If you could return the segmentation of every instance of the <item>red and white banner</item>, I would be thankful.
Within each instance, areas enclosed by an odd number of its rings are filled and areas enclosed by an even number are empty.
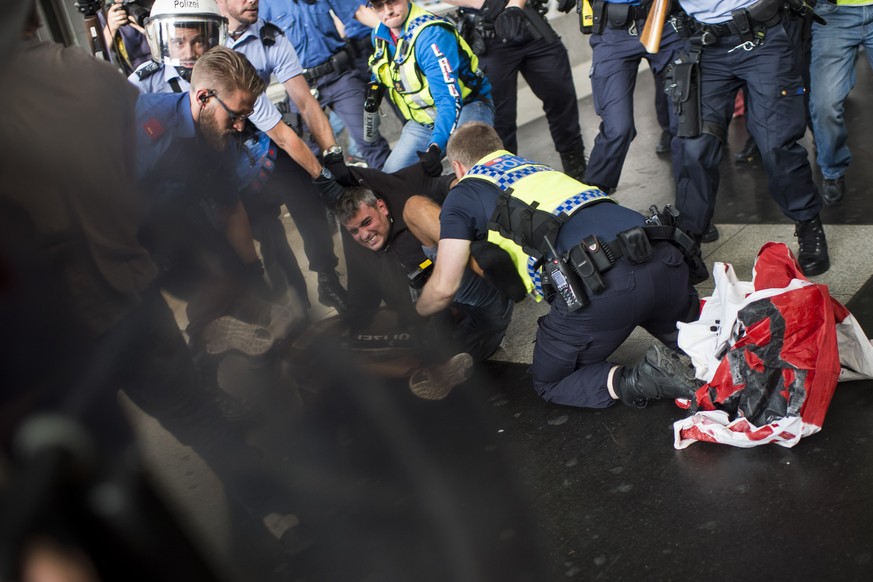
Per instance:
[[[698,440],[747,447],[770,443],[791,447],[801,438],[820,431],[838,380],[873,378],[873,348],[855,319],[842,304],[830,297],[827,286],[811,282],[803,275],[795,258],[785,244],[769,242],[758,253],[751,283],[737,280],[732,265],[715,262],[713,273],[715,284],[714,296],[704,299],[700,320],[687,324],[679,324],[679,346],[692,358],[698,379],[708,382],[698,390],[690,405],[693,415],[674,424],[674,446],[680,450]]]

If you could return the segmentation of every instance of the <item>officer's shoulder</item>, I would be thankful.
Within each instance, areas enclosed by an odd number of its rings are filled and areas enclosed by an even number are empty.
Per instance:
[[[139,66],[133,73],[140,81],[144,80],[152,76],[161,70],[163,66],[153,61],[149,61]]]
[[[261,42],[266,46],[270,46],[274,45],[279,37],[284,36],[284,33],[278,25],[268,21],[263,21],[259,34]]]
[[[139,95],[137,103],[137,123],[138,129],[149,141],[154,142],[165,136],[175,121],[178,103],[181,94],[169,93],[147,93]]]

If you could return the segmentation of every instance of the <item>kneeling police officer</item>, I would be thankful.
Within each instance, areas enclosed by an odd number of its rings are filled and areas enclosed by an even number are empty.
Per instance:
[[[496,132],[485,124],[473,123],[460,127],[448,143],[447,154],[460,181],[447,195],[440,217],[439,260],[415,307],[423,317],[441,310],[451,302],[469,259],[471,242],[488,238],[510,253],[528,292],[541,299],[546,278],[557,291],[551,298],[551,311],[540,320],[531,370],[536,391],[548,402],[590,408],[604,408],[619,400],[633,406],[652,399],[690,397],[698,386],[690,369],[682,364],[677,355],[660,345],[652,346],[641,363],[634,367],[619,366],[605,361],[639,324],[673,350],[677,348],[676,322],[694,320],[699,302],[684,255],[697,258],[693,243],[673,226],[649,228],[643,215],[618,205],[603,192],[538,163],[523,159],[505,150]],[[684,253],[667,239],[686,244]],[[409,223],[414,232],[424,225]]]

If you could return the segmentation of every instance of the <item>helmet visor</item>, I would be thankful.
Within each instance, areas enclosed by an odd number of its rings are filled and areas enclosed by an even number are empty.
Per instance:
[[[196,60],[212,47],[226,44],[226,20],[213,17],[198,17],[187,15],[183,17],[162,17],[149,23],[148,28],[148,37],[153,59],[166,65],[189,68],[193,67]]]

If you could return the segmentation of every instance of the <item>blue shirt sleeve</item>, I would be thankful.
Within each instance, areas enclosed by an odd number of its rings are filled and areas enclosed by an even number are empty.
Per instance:
[[[426,77],[436,109],[436,116],[431,141],[439,146],[444,153],[449,137],[455,128],[463,104],[459,82],[460,60],[458,43],[453,32],[441,25],[431,25],[421,32],[415,41],[415,53],[417,65]]]

